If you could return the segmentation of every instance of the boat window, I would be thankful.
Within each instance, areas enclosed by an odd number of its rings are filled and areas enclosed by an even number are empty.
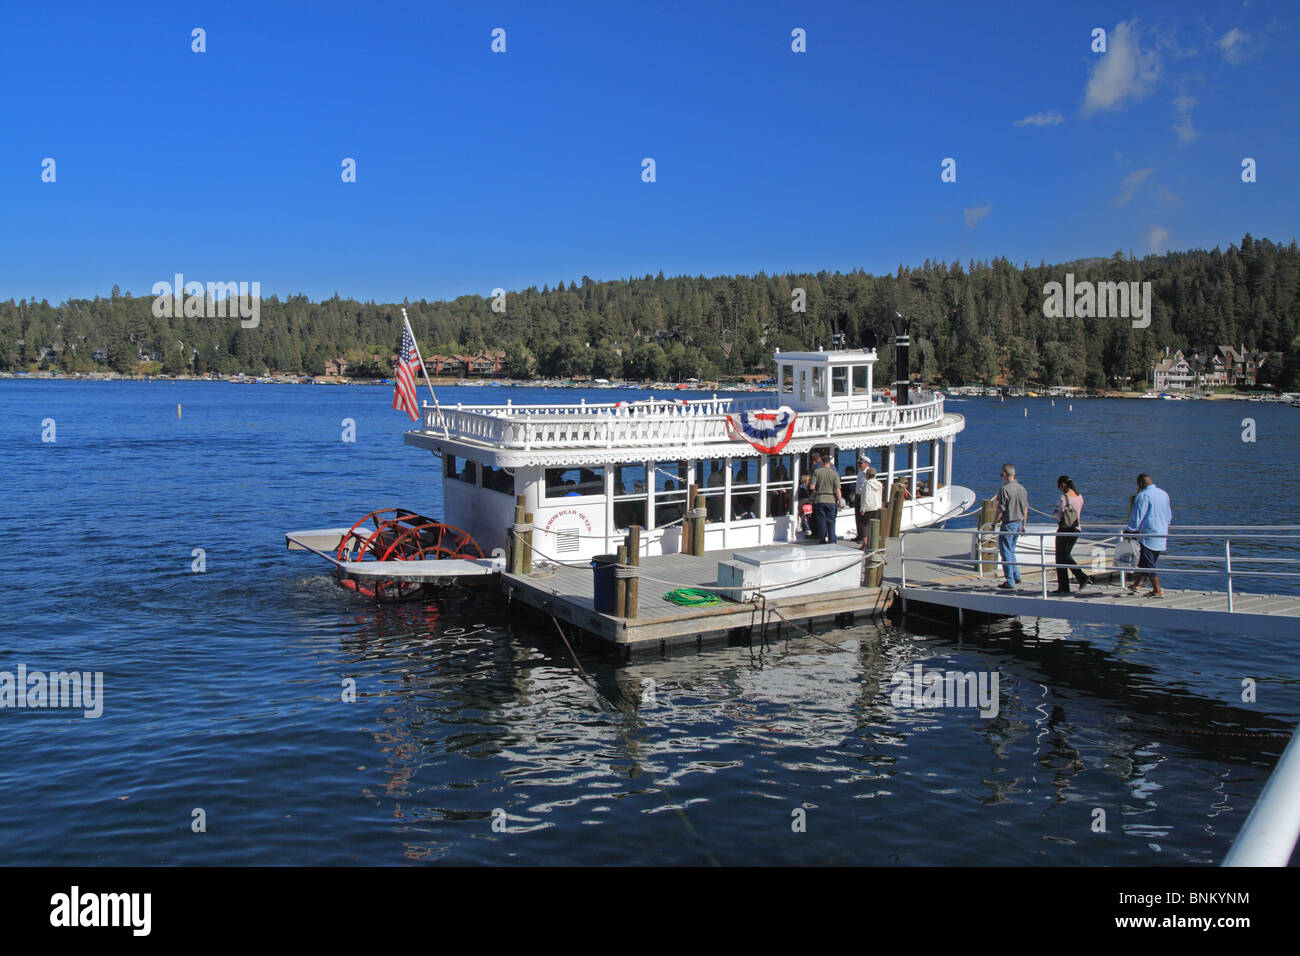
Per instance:
[[[787,365],[780,366],[781,372],[779,382],[779,393],[786,394],[792,395],[795,389],[794,380],[794,373],[792,367]]]
[[[768,483],[767,516],[791,515],[793,502],[793,487],[794,455],[777,455],[768,457]]]
[[[915,490],[917,498],[929,497],[933,494],[934,483],[932,454],[934,442],[917,443],[917,486]]]
[[[614,466],[614,496],[613,517],[616,528],[625,529],[634,524],[645,528],[647,514],[646,467],[644,463],[627,463]]]
[[[832,377],[832,395],[842,397],[848,394],[848,366],[834,366],[831,371]]]
[[[688,477],[688,461],[661,461],[654,464],[654,527],[664,527],[680,521],[685,514],[689,484]]]
[[[646,469],[644,463],[637,463],[614,465],[614,494],[616,498],[639,495],[644,496],[646,492],[645,477]]]
[[[699,486],[699,493],[706,496],[707,520],[711,522],[723,520],[725,513],[726,462],[722,459],[697,460],[695,470],[696,482]]]
[[[881,474],[877,476],[883,481],[884,493],[886,501],[891,494],[894,484],[898,481],[905,481],[910,475],[907,444],[899,444],[892,447],[892,470],[887,470],[890,466],[889,449],[883,448],[879,449],[881,456],[880,468]]]
[[[463,481],[472,484],[477,484],[477,471],[475,462],[461,457],[450,455],[444,455],[444,473],[446,477]]]
[[[946,441],[940,441],[937,445],[937,450],[935,468],[935,476],[934,487],[937,489],[945,487],[947,482],[946,477],[946,462],[951,453],[951,448]]]
[[[868,387],[868,376],[869,366],[863,365],[853,366],[853,388],[854,392],[866,392]]]
[[[482,486],[486,489],[511,496],[515,495],[515,485],[514,476],[504,469],[484,464],[482,468]]]
[[[580,496],[599,496],[604,494],[604,468],[572,467],[568,468],[550,468],[545,471],[545,493],[548,498],[560,498]]]
[[[731,510],[733,520],[744,520],[758,518],[759,507],[758,502],[760,486],[759,470],[762,462],[757,458],[744,457],[731,460]]]
[[[825,368],[820,366],[812,368],[812,397],[825,397]]]
[[[856,458],[858,453],[857,449],[838,449],[835,453],[836,470],[840,473],[842,481],[856,482]]]

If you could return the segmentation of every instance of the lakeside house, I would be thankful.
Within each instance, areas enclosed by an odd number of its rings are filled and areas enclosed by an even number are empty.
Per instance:
[[[1210,389],[1224,387],[1255,387],[1259,372],[1269,360],[1279,364],[1284,353],[1255,350],[1251,351],[1242,346],[1220,345],[1215,353],[1173,351],[1172,355],[1167,347],[1165,356],[1155,364],[1152,371],[1152,388],[1157,391],[1182,391],[1194,388]]]
[[[433,354],[424,356],[425,367],[431,376],[458,377],[487,377],[498,376],[502,374],[506,353],[502,350],[486,350],[478,353],[445,355]]]

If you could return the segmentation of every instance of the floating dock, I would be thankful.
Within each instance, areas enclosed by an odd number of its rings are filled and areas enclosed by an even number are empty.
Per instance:
[[[727,600],[712,606],[682,606],[665,599],[664,595],[677,588],[718,589],[719,564],[730,560],[733,552],[719,551],[698,556],[682,553],[641,558],[636,616],[625,618],[596,610],[594,574],[590,566],[540,565],[529,574],[502,573],[502,591],[516,600],[592,636],[629,651],[656,651],[669,648],[759,637],[790,627],[806,628],[818,622],[838,619],[846,624],[858,618],[883,616],[894,593],[891,586],[873,587],[858,586],[812,594],[791,593],[783,598],[778,587],[771,595],[741,602]],[[785,544],[743,550],[747,554],[770,552],[775,555],[794,547],[825,548],[829,546]],[[850,564],[855,554],[864,557],[850,541],[838,547]]]
[[[341,577],[359,582],[395,577],[407,583],[431,584],[467,576],[497,577],[501,591],[511,599],[623,651],[655,652],[677,647],[760,639],[833,621],[845,625],[895,610],[959,628],[979,618],[1029,617],[1121,626],[1144,626],[1204,633],[1288,637],[1300,634],[1300,595],[1166,589],[1163,598],[1149,598],[1120,587],[1121,571],[1106,560],[1084,566],[1093,582],[1085,590],[1056,595],[1054,569],[1037,567],[1037,550],[1018,550],[1023,583],[1015,590],[1002,590],[995,555],[971,556],[972,531],[926,530],[885,541],[885,564],[877,586],[868,586],[868,560],[850,540],[836,546],[799,542],[744,549],[643,556],[637,569],[636,615],[627,617],[597,609],[595,573],[590,565],[539,561],[527,572],[510,571],[502,557],[448,561],[343,562],[322,550],[336,547],[345,528],[288,534],[290,549],[312,551],[336,564]],[[742,565],[780,561],[799,549],[806,550],[814,572],[801,587],[755,582],[742,577]],[[722,596],[721,604],[681,605],[667,599],[666,594],[677,589],[698,589]],[[1098,543],[1081,537],[1076,548],[1088,555]]]
[[[1232,595],[1221,591],[1164,589],[1164,597],[1150,598],[1120,588],[1116,569],[1107,563],[1092,586],[1066,594],[1055,594],[1055,570],[1046,568],[1048,583],[1044,597],[1042,572],[1032,564],[1020,561],[1023,583],[1014,592],[997,588],[1003,577],[995,569],[980,576],[977,563],[970,558],[970,532],[931,531],[906,536],[906,574],[904,579],[900,540],[889,539],[884,580],[896,589],[902,611],[932,618],[942,615],[960,627],[968,613],[998,617],[1058,618],[1075,622],[1131,626],[1144,626],[1218,634],[1247,634],[1260,637],[1293,637],[1300,633],[1300,596],[1238,592]],[[1090,543],[1079,540],[1078,551],[1088,553]],[[1172,575],[1178,571],[1163,567],[1161,574]],[[964,562],[969,570],[957,566]]]

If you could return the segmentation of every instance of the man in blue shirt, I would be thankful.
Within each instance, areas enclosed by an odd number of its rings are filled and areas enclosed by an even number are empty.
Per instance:
[[[1159,557],[1167,548],[1167,536],[1171,518],[1170,496],[1156,486],[1151,476],[1144,473],[1137,477],[1138,493],[1134,500],[1125,533],[1135,535],[1139,538],[1140,552],[1138,567],[1154,569]],[[1149,577],[1152,590],[1147,593],[1147,597],[1160,597],[1164,594],[1157,575],[1153,573],[1133,574],[1133,581],[1127,585],[1128,589],[1135,592],[1139,589],[1142,577]]]

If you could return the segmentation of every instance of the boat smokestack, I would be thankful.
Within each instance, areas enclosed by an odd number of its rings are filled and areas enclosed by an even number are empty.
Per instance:
[[[895,401],[897,405],[908,405],[910,396],[910,338],[907,320],[897,310],[893,316],[895,336],[895,380],[894,385]]]

